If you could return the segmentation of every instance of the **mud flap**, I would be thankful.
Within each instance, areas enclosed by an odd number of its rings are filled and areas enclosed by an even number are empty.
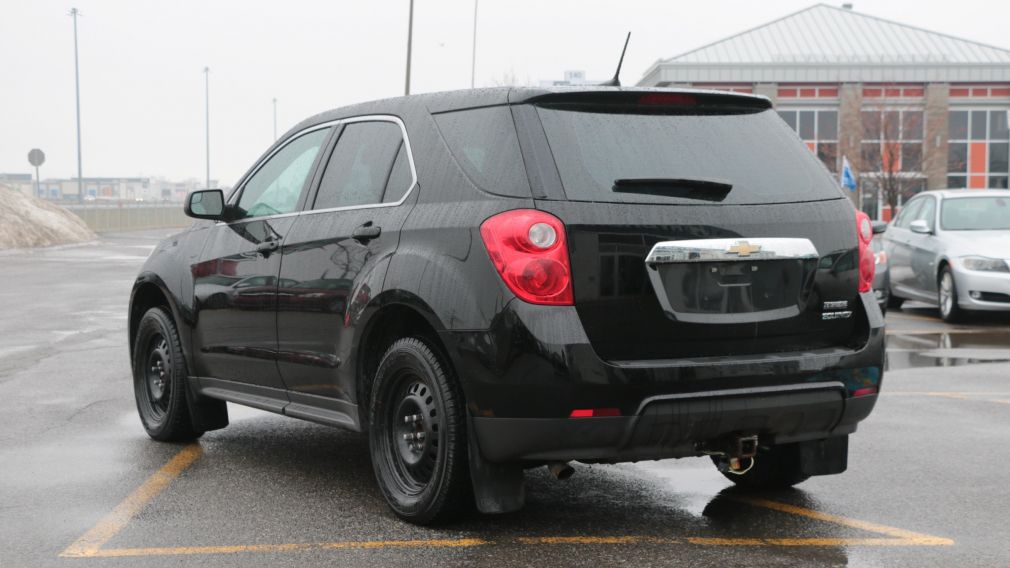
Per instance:
[[[226,402],[197,394],[196,378],[190,377],[188,381],[186,391],[191,423],[194,430],[201,432],[210,431],[225,428],[229,423],[229,419]]]
[[[798,443],[801,468],[803,474],[811,476],[829,475],[843,473],[847,468],[848,442],[848,435],[818,440]]]
[[[484,459],[475,436],[472,419],[468,416],[469,461],[471,478],[476,506],[482,514],[498,514],[518,511],[524,506],[525,494],[524,472],[521,464],[502,464],[489,462]]]

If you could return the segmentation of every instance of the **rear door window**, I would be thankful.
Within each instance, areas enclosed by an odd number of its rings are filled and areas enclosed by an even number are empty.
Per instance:
[[[382,202],[385,203],[392,203],[400,201],[413,184],[413,176],[411,171],[407,153],[406,145],[401,142],[392,166],[386,186]]]
[[[655,203],[705,203],[676,190],[676,184],[691,186],[692,196],[710,193],[713,200],[728,204],[780,203],[834,199],[842,196],[838,183],[774,110],[718,113],[709,109],[700,115],[685,111],[669,114],[637,114],[626,107],[614,112],[605,112],[593,107],[583,110],[575,104],[562,107],[537,107],[568,199],[576,201]],[[627,187],[641,188],[652,183],[655,187],[632,190]]]
[[[356,206],[383,203],[385,190],[394,168],[397,155],[403,143],[402,131],[397,123],[386,121],[349,122],[345,127],[327,163],[312,209],[323,209]],[[402,196],[407,187],[397,187],[395,191]]]

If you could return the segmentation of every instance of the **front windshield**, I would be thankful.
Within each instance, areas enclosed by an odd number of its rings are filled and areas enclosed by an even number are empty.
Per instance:
[[[968,230],[1010,230],[1010,197],[996,196],[975,197],[947,199],[943,201],[941,213],[941,228],[949,231]]]

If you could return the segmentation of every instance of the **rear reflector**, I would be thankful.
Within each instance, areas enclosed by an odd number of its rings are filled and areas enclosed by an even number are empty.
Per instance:
[[[878,387],[867,387],[854,390],[851,396],[855,397],[866,396],[866,395],[877,394],[878,390]]]
[[[605,417],[613,417],[620,416],[620,410],[617,408],[596,408],[594,409],[576,409],[571,412],[570,418]]]

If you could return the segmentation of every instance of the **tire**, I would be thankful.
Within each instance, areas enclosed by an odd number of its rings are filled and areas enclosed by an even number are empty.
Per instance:
[[[946,322],[951,323],[959,321],[963,318],[964,313],[958,304],[958,294],[955,281],[952,273],[948,267],[944,266],[940,273],[938,280],[938,305],[941,317]]]
[[[383,355],[373,383],[369,408],[369,442],[371,458],[378,485],[392,510],[405,521],[422,525],[443,522],[472,507],[473,501],[468,462],[464,399],[452,377],[449,368],[424,338],[405,338],[397,341]],[[420,434],[421,438],[406,439]]]
[[[806,480],[811,477],[801,472],[799,444],[786,444],[772,447],[766,450],[761,449],[754,459],[752,467],[745,474],[736,474],[728,472],[720,472],[740,489],[757,491],[789,488]],[[718,458],[713,456],[713,462],[718,463]]]
[[[169,442],[192,441],[204,433],[193,428],[187,397],[187,367],[176,327],[170,315],[164,308],[156,307],[148,310],[139,322],[133,353],[134,393],[141,421],[148,435],[155,440]]]

